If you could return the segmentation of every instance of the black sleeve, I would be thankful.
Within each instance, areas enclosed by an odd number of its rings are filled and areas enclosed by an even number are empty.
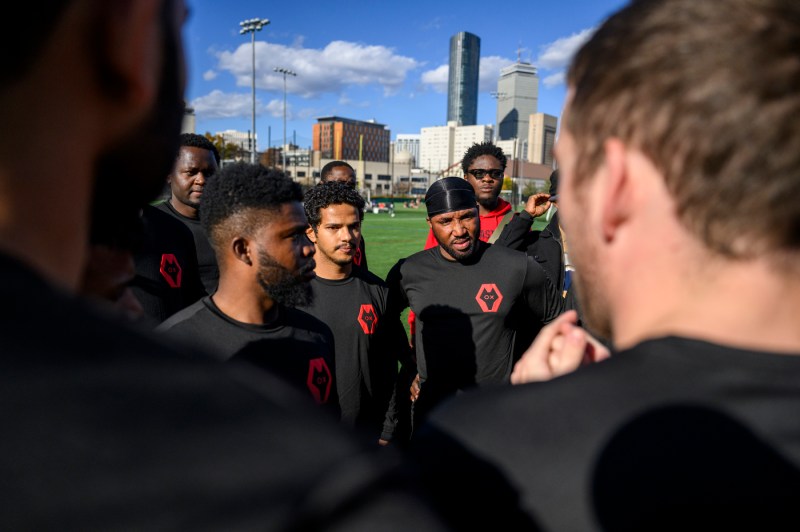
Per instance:
[[[387,275],[386,282],[389,288],[387,302],[387,319],[399,319],[401,314],[409,305],[405,292],[402,285],[402,269],[405,259],[401,259],[392,268]]]
[[[402,423],[399,410],[402,406],[402,401],[398,400],[398,393],[402,393],[402,390],[398,391],[397,387],[398,371],[399,367],[408,367],[411,359],[409,342],[399,316],[398,316],[387,321],[382,330],[381,345],[383,353],[392,354],[386,358],[391,366],[386,368],[385,377],[381,379],[382,386],[388,386],[390,398],[385,416],[381,438],[388,441],[393,440],[399,424]]]
[[[362,234],[360,239],[361,257],[361,263],[360,267],[365,271],[368,271],[368,265],[366,252],[365,241]]]
[[[523,251],[538,238],[538,232],[530,232],[534,220],[527,211],[523,211],[512,216],[511,220],[506,224],[497,240],[493,243],[507,248]]]
[[[534,314],[544,324],[548,323],[554,319],[564,311],[564,299],[555,287],[549,277],[541,266],[529,256],[526,256],[527,269],[524,286],[524,292],[529,308]]]

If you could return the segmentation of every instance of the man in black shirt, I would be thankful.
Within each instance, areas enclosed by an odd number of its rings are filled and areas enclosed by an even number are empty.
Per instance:
[[[199,210],[207,180],[218,171],[220,156],[214,144],[204,136],[192,133],[180,134],[180,149],[172,171],[167,178],[172,193],[168,201],[157,204],[157,208],[175,217],[187,226],[193,234],[197,255],[197,262],[201,279],[207,293],[212,295],[217,287],[219,279],[219,270],[215,253],[208,236],[200,221]]]
[[[365,202],[355,189],[343,183],[332,181],[320,184],[309,191],[304,198],[305,211],[309,222],[308,237],[315,245],[315,277],[311,282],[313,294],[312,303],[302,308],[326,323],[334,333],[336,353],[336,377],[343,422],[364,432],[367,437],[384,445],[393,439],[397,423],[396,412],[392,401],[399,361],[408,363],[408,341],[399,318],[390,319],[385,315],[388,289],[383,280],[363,268],[352,268],[359,240]]]
[[[554,296],[555,289],[543,270],[522,252],[485,243],[478,239],[480,225],[473,187],[462,178],[448,177],[431,184],[425,198],[429,224],[439,245],[415,254],[397,263],[388,274],[387,281],[390,288],[390,317],[398,315],[408,306],[415,312],[417,324],[414,343],[418,368],[420,393],[413,406],[415,426],[443,399],[474,386],[508,383],[513,363],[514,329],[515,315],[525,306],[536,317],[529,327],[537,328],[555,318],[561,312],[560,299]]]
[[[227,166],[206,183],[201,218],[217,254],[221,275],[218,290],[168,319],[157,330],[209,350],[222,360],[236,362],[245,361],[277,373],[312,397],[317,404],[325,405],[339,414],[335,379],[333,337],[328,326],[312,316],[292,307],[307,304],[311,298],[309,282],[314,276],[314,244],[305,236],[308,223],[301,203],[302,193],[299,185],[281,173],[256,165],[241,163]]]
[[[476,475],[475,462],[507,481],[503,501],[518,499],[528,516],[544,530],[796,530],[800,482],[800,172],[800,3],[781,0],[697,2],[693,0],[638,0],[607,19],[576,55],[568,72],[568,97],[555,154],[559,162],[559,212],[576,270],[575,284],[587,325],[612,341],[618,352],[609,359],[553,380],[465,395],[435,413],[415,440],[436,489],[474,482],[459,499],[459,516],[474,524],[470,517],[492,506],[495,491],[485,475]],[[517,366],[533,363],[537,352],[557,368],[566,356],[581,360],[587,340],[572,311],[545,328]]]
[[[195,242],[192,232],[186,225],[163,210],[146,204],[143,208],[140,218],[142,234],[133,254],[136,274],[131,286],[133,294],[141,302],[144,312],[152,326],[156,326],[170,316],[202,298],[206,293],[199,275]]]
[[[92,206],[109,209],[112,223],[135,219],[142,206],[156,197],[173,162],[183,113],[184,66],[180,33],[186,14],[183,2],[166,0],[117,2],[66,0],[15,5],[18,21],[37,20],[37,32],[20,23],[7,24],[0,36],[4,49],[12,49],[0,75],[0,115],[9,131],[0,154],[0,321],[0,468],[0,530],[165,530],[169,529],[266,530],[376,530],[390,524],[400,529],[445,530],[427,506],[396,472],[397,456],[386,448],[376,457],[315,408],[305,408],[283,381],[267,375],[253,375],[165,344],[103,314],[76,295],[87,265]]]

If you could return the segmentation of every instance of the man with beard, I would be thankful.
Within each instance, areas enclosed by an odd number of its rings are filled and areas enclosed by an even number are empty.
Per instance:
[[[560,214],[576,269],[575,283],[586,325],[611,339],[618,352],[607,360],[553,380],[475,394],[438,411],[418,441],[435,489],[477,480],[479,497],[458,498],[460,509],[492,506],[492,485],[476,476],[471,461],[504,476],[527,513],[543,530],[796,530],[800,478],[800,220],[800,3],[781,0],[697,2],[693,0],[638,0],[608,18],[576,55],[567,75],[568,93],[562,128],[555,151],[560,170]],[[559,368],[566,357],[577,363],[585,355],[586,333],[574,326],[574,311],[545,328],[520,364],[542,356]]]
[[[249,373],[167,345],[100,312],[76,294],[87,266],[92,209],[105,210],[102,219],[113,225],[136,219],[142,206],[156,197],[174,160],[183,112],[184,67],[180,31],[187,11],[182,1],[158,0],[102,1],[90,0],[25,2],[15,6],[15,20],[0,32],[0,42],[9,53],[0,72],[0,112],[3,125],[15,134],[4,136],[0,157],[0,292],[4,303],[0,309],[0,468],[2,472],[0,526],[3,530],[145,530],[157,529],[374,530],[391,521],[400,529],[444,527],[392,469],[398,462],[390,449],[376,456],[316,409],[299,404],[292,389],[277,378]],[[307,442],[324,442],[309,453]],[[21,22],[36,20],[36,32]]]
[[[484,242],[493,243],[500,235],[505,225],[513,217],[512,205],[499,196],[502,188],[507,159],[501,148],[489,142],[474,143],[467,151],[462,158],[461,165],[465,180],[472,186],[477,202],[480,226],[479,239]],[[440,245],[431,229],[423,249],[429,249]],[[408,321],[411,335],[416,331],[415,315],[412,310],[408,315]]]
[[[397,263],[388,274],[387,281],[390,288],[390,318],[397,316],[408,306],[416,315],[417,324],[414,341],[420,391],[413,407],[413,423],[416,427],[432,408],[446,398],[474,386],[508,383],[512,368],[515,332],[513,326],[517,312],[526,307],[536,319],[529,327],[537,328],[555,318],[561,311],[560,298],[554,296],[555,289],[542,269],[522,252],[479,241],[480,224],[473,186],[459,177],[447,177],[430,186],[425,197],[429,225],[438,243],[436,247],[419,252]]]
[[[315,277],[311,282],[313,301],[303,309],[329,325],[334,334],[336,357],[336,378],[343,423],[358,429],[369,439],[384,445],[393,439],[397,423],[395,408],[392,399],[398,371],[398,362],[408,363],[408,342],[399,317],[390,320],[386,315],[387,287],[383,280],[366,270],[354,268],[353,264],[360,237],[365,202],[355,189],[344,183],[333,181],[318,184],[306,194],[304,205],[309,224],[308,237],[315,246]]]
[[[168,318],[157,330],[210,351],[224,361],[249,363],[276,373],[311,396],[317,404],[324,405],[339,414],[334,368],[334,347],[333,336],[328,326],[316,318],[293,307],[310,304],[311,298],[310,280],[314,277],[314,245],[305,234],[308,224],[303,208],[301,187],[282,173],[257,165],[240,163],[227,166],[205,184],[201,220],[215,250],[220,268],[219,290]]]
[[[204,136],[192,133],[184,133],[179,136],[180,148],[173,168],[167,179],[171,193],[168,200],[157,205],[156,208],[178,219],[190,229],[194,238],[200,278],[207,294],[213,294],[219,282],[219,270],[214,250],[209,242],[209,238],[201,223],[199,212],[206,182],[219,170],[220,155],[213,143]],[[154,224],[158,219],[151,213],[149,216]]]

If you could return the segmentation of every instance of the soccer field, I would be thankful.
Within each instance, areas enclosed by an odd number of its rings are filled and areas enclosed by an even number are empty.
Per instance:
[[[400,259],[422,250],[427,237],[428,227],[426,220],[426,212],[424,208],[410,209],[398,204],[395,210],[395,217],[391,217],[388,213],[375,214],[367,211],[362,227],[366,249],[369,270],[383,279],[394,264]]]

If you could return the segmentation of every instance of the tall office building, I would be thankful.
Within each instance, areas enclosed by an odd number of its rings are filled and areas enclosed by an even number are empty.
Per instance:
[[[389,162],[390,132],[385,126],[374,121],[364,121],[332,116],[318,119],[318,123],[313,125],[313,149],[320,152],[322,158],[327,159]]]
[[[475,125],[477,121],[477,111],[480,57],[480,38],[468,32],[460,32],[450,38],[448,93],[448,105],[447,122],[455,121],[459,126],[466,125]]]
[[[539,82],[537,70],[533,65],[518,60],[516,63],[501,69],[497,87],[497,140],[504,140],[517,139],[517,144],[521,146],[528,146],[529,117],[537,112],[538,98],[538,86]]]
[[[555,144],[558,122],[557,117],[542,113],[535,113],[530,116],[528,153],[527,156],[529,162],[547,165],[552,167],[553,163],[553,148]]]

